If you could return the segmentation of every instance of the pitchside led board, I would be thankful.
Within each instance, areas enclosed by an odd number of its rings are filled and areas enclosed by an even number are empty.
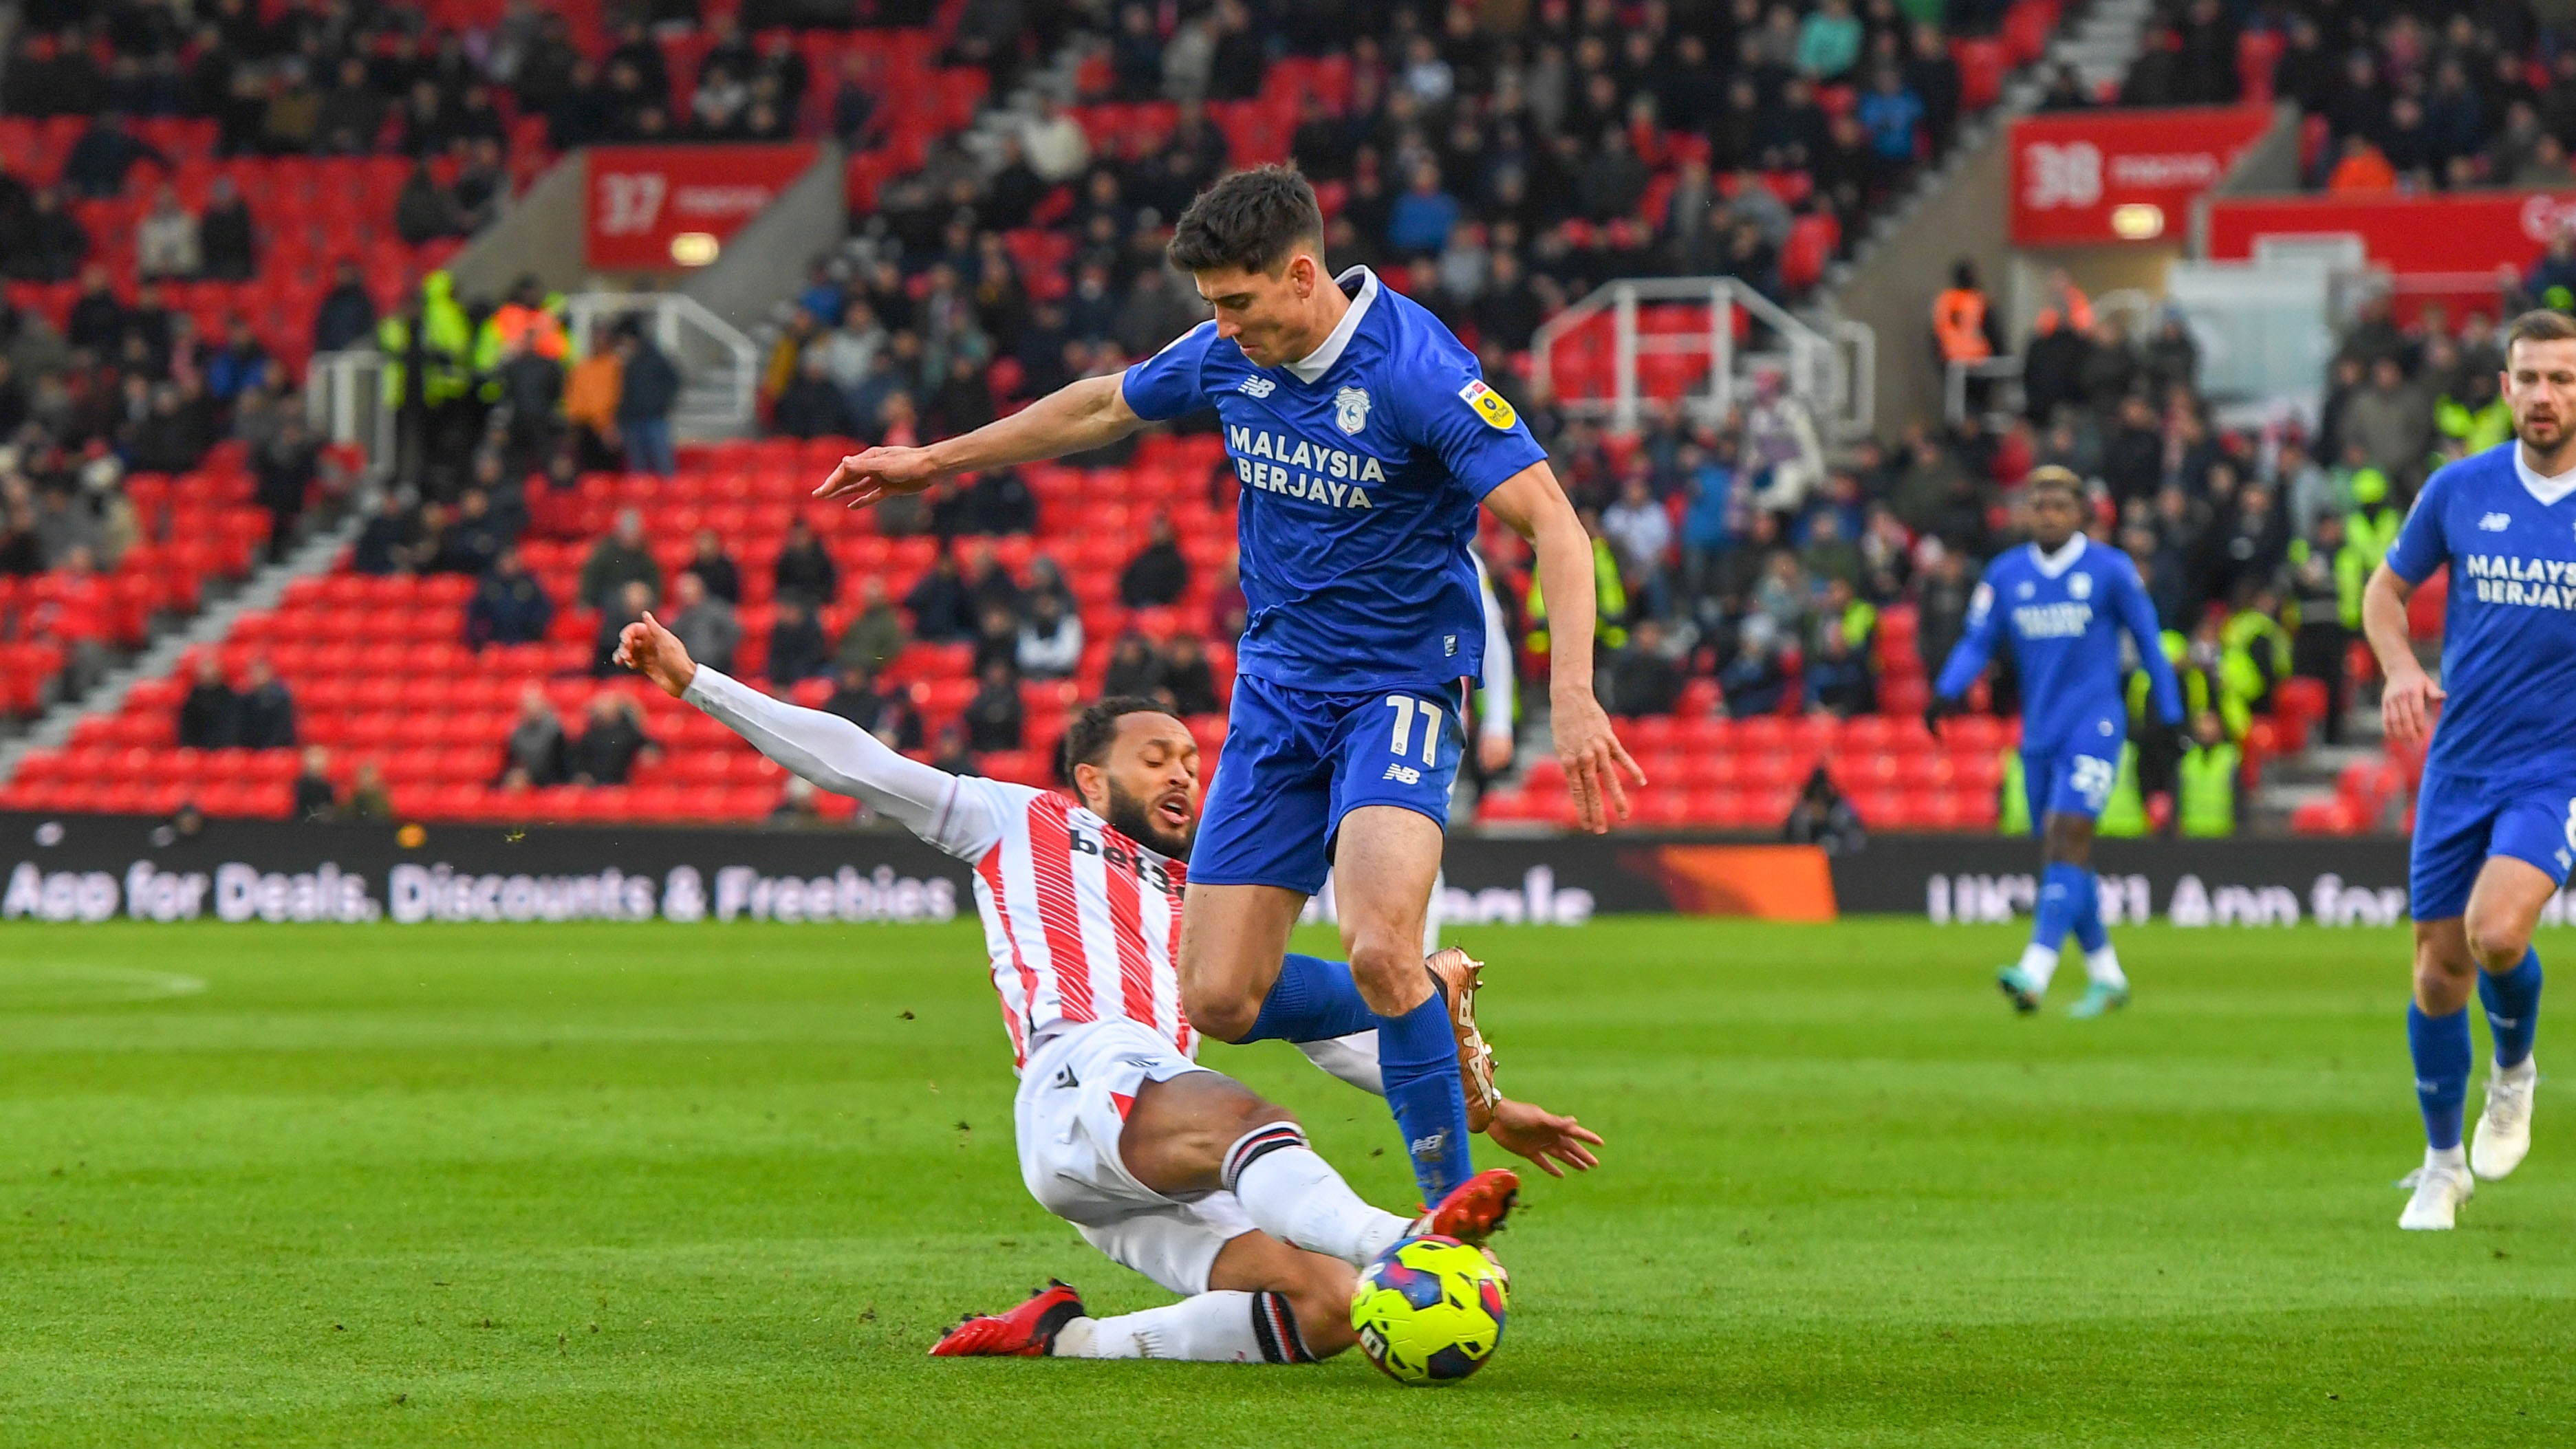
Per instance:
[[[771,203],[814,163],[818,150],[810,143],[768,145],[599,146],[588,150],[585,263],[593,270],[618,272],[694,268],[715,262],[727,240]]]
[[[2187,226],[2191,204],[2223,178],[2241,151],[2263,135],[2274,119],[2267,105],[2089,111],[2023,117],[2011,123],[2011,240],[2018,246],[2085,246],[2179,238]]]

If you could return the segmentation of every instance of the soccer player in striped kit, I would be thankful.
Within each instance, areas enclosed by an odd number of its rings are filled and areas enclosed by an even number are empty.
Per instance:
[[[1309,1145],[1291,1113],[1193,1060],[1197,1044],[1175,970],[1188,857],[1199,820],[1198,748],[1184,723],[1142,699],[1094,704],[1068,733],[1063,756],[1078,797],[941,771],[905,758],[841,717],[784,703],[695,662],[651,614],[623,631],[617,659],[735,730],[774,761],[820,787],[852,796],[974,868],[974,892],[1020,1084],[1013,1117],[1024,1182],[1034,1197],[1107,1255],[1184,1297],[1182,1302],[1104,1320],[1089,1317],[1074,1290],[1057,1282],[1008,1314],[971,1318],[934,1347],[935,1354],[1306,1362],[1348,1348],[1355,1269],[1406,1236],[1433,1231],[1480,1244],[1511,1210],[1518,1177],[1504,1168],[1474,1174],[1413,1220],[1367,1205]],[[1489,1135],[1552,1172],[1593,1167],[1598,1137],[1569,1118],[1506,1099],[1497,1102]],[[1321,1043],[1318,1063],[1364,1088],[1375,1082],[1373,1044]]]

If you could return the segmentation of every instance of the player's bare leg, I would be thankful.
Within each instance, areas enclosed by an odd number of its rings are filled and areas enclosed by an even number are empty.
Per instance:
[[[1200,1033],[1227,1042],[1243,1042],[1252,1031],[1264,999],[1280,974],[1282,959],[1307,898],[1299,892],[1280,887],[1250,884],[1208,885],[1191,882],[1186,888],[1178,973],[1184,1010]]]
[[[2483,1108],[2470,1145],[2470,1164],[2477,1176],[2494,1180],[2510,1174],[2527,1154],[2537,1070],[2532,1055],[2542,971],[2530,939],[2542,911],[2559,887],[2548,873],[2519,858],[2499,855],[2486,859],[2475,882],[2462,923],[2465,948],[2479,970],[2475,982],[2485,1008],[2495,1048]]]
[[[1378,805],[1354,808],[1341,820],[1335,849],[1336,913],[1355,982],[1369,1007],[1383,1017],[1401,1016],[1435,994],[1422,947],[1431,891],[1438,874],[1444,841],[1440,826],[1428,817],[1403,807]]]

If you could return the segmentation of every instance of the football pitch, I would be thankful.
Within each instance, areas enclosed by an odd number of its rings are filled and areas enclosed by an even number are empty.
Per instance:
[[[1159,1289],[1099,1258],[1025,1196],[1010,1143],[1008,1051],[972,926],[0,927],[0,1445],[89,1445],[1461,1445],[2569,1444],[2576,1441],[2576,1106],[2544,1090],[2533,1157],[2512,1180],[2483,1187],[2454,1234],[2400,1234],[2394,1180],[2421,1157],[2402,1028],[2407,949],[2402,931],[2129,929],[2118,937],[2139,994],[2123,1017],[2069,1023],[2070,970],[2043,1018],[2013,1019],[1988,980],[2022,933],[1871,920],[1818,928],[1627,919],[1574,930],[1457,930],[1492,966],[1483,1010],[1507,1091],[1578,1113],[1610,1140],[1589,1179],[1534,1182],[1498,1249],[1516,1277],[1506,1340],[1482,1375],[1449,1391],[1400,1391],[1353,1354],[1315,1368],[926,1359],[924,1349],[961,1310],[1003,1308],[1055,1274],[1111,1313],[1165,1301]],[[1274,1044],[1204,1055],[1296,1109],[1365,1196],[1402,1207],[1412,1190],[1383,1108]],[[2576,995],[2554,993],[2538,1056],[2575,1061]],[[2576,971],[2573,931],[2544,934],[2542,954]]]

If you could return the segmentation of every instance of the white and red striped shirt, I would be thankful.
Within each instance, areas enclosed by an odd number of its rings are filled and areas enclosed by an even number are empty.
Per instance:
[[[999,837],[975,859],[975,894],[986,936],[991,968],[1018,1068],[1041,1041],[1064,1025],[1125,1019],[1147,1026],[1185,1055],[1195,1055],[1197,1039],[1180,1005],[1177,965],[1186,866],[1135,842],[1065,795],[985,780],[961,779],[951,808],[984,804],[1000,822]]]
[[[775,700],[712,669],[701,667],[684,697],[739,732],[763,752],[816,785],[858,798],[937,848],[970,863],[994,980],[1018,1069],[1045,1038],[1066,1026],[1110,1019],[1137,1021],[1193,1057],[1198,1041],[1181,1008],[1177,967],[1185,865],[1142,846],[1066,795],[985,779],[952,775],[899,755],[845,719]]]

